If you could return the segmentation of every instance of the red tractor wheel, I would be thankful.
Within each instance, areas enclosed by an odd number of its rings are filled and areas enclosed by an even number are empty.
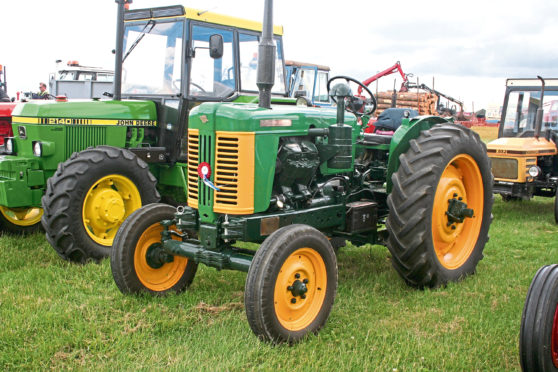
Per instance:
[[[521,319],[520,338],[519,346],[521,367],[525,371],[558,371],[558,265],[555,264],[541,267],[535,275],[528,291]]]

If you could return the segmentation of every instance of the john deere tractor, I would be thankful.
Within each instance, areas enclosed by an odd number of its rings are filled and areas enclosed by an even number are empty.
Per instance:
[[[176,6],[124,11],[125,0],[117,0],[119,4],[115,75],[115,94],[112,100],[34,101],[18,105],[13,112],[13,125],[15,136],[7,139],[6,148],[11,155],[0,157],[0,210],[4,219],[4,228],[20,231],[30,231],[40,226],[41,215],[47,238],[62,258],[80,262],[107,256],[118,228],[125,218],[142,205],[164,200],[171,203],[185,201],[186,176],[188,112],[201,102],[213,101],[247,102],[257,100],[256,69],[250,67],[249,61],[257,50],[261,27],[259,23]],[[273,90],[275,102],[295,101],[287,97],[283,76],[282,28],[275,27],[273,39],[277,46],[277,52],[273,57],[277,72],[277,80]]]
[[[259,47],[258,70],[259,104],[203,103],[190,112],[187,149],[187,203],[178,207],[157,203],[142,207],[128,217],[117,232],[111,254],[111,269],[118,288],[124,293],[148,292],[155,295],[184,291],[193,280],[199,263],[215,268],[247,271],[244,302],[250,327],[259,338],[273,342],[296,342],[309,333],[318,331],[326,322],[336,296],[338,273],[335,249],[345,240],[355,244],[386,244],[391,253],[393,266],[409,285],[420,288],[440,286],[474,272],[487,241],[493,200],[490,167],[484,144],[474,132],[438,117],[406,118],[393,136],[363,133],[354,113],[370,114],[376,105],[372,93],[363,87],[368,97],[354,96],[351,84],[362,85],[351,78],[339,77],[329,80],[329,94],[337,104],[336,109],[271,105],[270,95],[275,80],[273,76],[272,8],[269,0],[265,9],[263,38]],[[239,242],[262,243],[257,250],[248,249]]]
[[[492,162],[492,170],[494,177],[494,192],[500,194],[504,201],[517,200],[528,200],[534,196],[553,197],[558,193],[558,79],[544,79],[540,77],[537,79],[508,79],[506,83],[506,90],[502,115],[499,130],[499,138],[488,144],[488,153]],[[558,224],[558,198],[555,198],[555,219]]]

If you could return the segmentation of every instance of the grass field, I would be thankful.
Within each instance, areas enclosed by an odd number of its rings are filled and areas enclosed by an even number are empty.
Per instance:
[[[407,287],[392,267],[387,249],[380,246],[349,247],[338,252],[339,288],[334,307],[327,323],[320,333],[294,346],[274,346],[258,341],[249,328],[244,311],[243,298],[246,273],[216,270],[201,266],[189,292],[162,298],[123,296],[113,282],[108,259],[99,264],[75,265],[60,260],[41,234],[24,237],[0,236],[0,370],[157,370],[162,369],[202,371],[286,370],[293,371],[504,371],[519,370],[518,337],[522,306],[532,277],[541,265],[558,262],[558,226],[554,224],[553,199],[536,198],[532,201],[505,203],[496,196],[490,238],[475,275],[441,289],[420,291]]]

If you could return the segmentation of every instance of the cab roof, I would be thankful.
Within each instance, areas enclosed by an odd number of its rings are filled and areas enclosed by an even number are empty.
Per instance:
[[[168,18],[183,17],[189,19],[238,28],[262,32],[262,23],[230,16],[220,14],[208,11],[189,8],[185,8],[180,5],[173,6],[130,10],[125,12],[125,21],[129,22],[132,21]],[[273,31],[275,35],[283,35],[283,26],[274,26]]]

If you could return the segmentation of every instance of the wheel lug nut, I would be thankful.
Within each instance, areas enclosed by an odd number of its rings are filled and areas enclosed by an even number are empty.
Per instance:
[[[299,279],[300,278],[300,274],[298,273],[296,273],[295,276],[296,279]]]
[[[305,284],[307,284],[309,282],[308,279],[304,279],[303,282]]]
[[[292,304],[296,303],[296,298],[292,298],[291,301],[291,303],[294,303]]]
[[[459,194],[455,193],[454,192],[453,197],[457,197],[458,195]]]
[[[293,286],[289,286],[288,285],[287,290],[292,291],[293,290]]]
[[[306,297],[305,293],[304,295],[303,293],[300,297],[303,299],[307,298]]]
[[[455,224],[454,226],[453,224],[451,227],[452,230],[455,230],[456,228]]]
[[[458,198],[459,202],[460,201],[464,199],[461,197]]]

